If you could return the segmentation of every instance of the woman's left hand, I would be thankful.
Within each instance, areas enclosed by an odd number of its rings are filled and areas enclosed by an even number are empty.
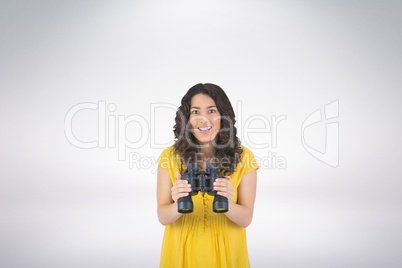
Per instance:
[[[225,176],[225,178],[221,178],[217,179],[216,180],[214,183],[214,190],[219,192],[217,193],[222,196],[227,197],[229,202],[233,202],[234,190],[234,188],[232,183],[230,180],[230,176]]]

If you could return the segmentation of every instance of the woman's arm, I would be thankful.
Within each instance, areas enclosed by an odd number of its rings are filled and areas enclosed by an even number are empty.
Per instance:
[[[188,180],[180,180],[181,177],[179,173],[175,174],[177,179],[173,186],[168,171],[160,166],[158,166],[157,181],[157,212],[159,221],[163,225],[167,225],[177,220],[181,215],[177,210],[177,206],[176,202],[180,197],[187,196],[191,190],[191,188],[187,181]]]
[[[237,224],[243,227],[247,227],[251,223],[253,215],[254,205],[256,194],[257,172],[254,170],[243,175],[243,176],[237,190],[237,204],[232,202],[233,196],[233,188],[232,184],[229,180],[223,179],[216,183],[215,190],[218,190],[218,194],[227,197],[229,200],[229,211],[225,213],[228,218]]]

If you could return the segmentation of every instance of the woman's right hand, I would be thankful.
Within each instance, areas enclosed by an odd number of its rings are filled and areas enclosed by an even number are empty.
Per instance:
[[[180,197],[188,196],[191,191],[191,186],[188,182],[187,180],[181,180],[181,175],[178,171],[177,173],[176,171],[175,176],[177,180],[174,183],[171,189],[171,192],[172,200],[176,203]]]

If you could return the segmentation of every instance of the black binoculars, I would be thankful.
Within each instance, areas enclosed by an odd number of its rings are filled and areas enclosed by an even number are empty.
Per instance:
[[[197,163],[189,163],[187,167],[187,171],[185,175],[182,176],[181,180],[187,180],[190,185],[192,190],[188,196],[182,197],[178,199],[178,212],[183,214],[192,213],[193,211],[193,207],[192,196],[198,194],[198,192],[205,192],[210,195],[214,195],[213,208],[214,213],[224,213],[228,211],[228,199],[225,197],[217,194],[217,191],[213,191],[213,184],[217,178],[224,178],[224,176],[217,172],[216,164],[207,162],[205,171],[198,171],[198,167]]]

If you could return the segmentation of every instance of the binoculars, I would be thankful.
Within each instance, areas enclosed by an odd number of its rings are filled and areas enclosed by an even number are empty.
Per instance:
[[[213,184],[217,178],[224,178],[224,176],[217,172],[216,164],[206,162],[206,171],[198,171],[198,167],[197,163],[189,163],[187,167],[187,173],[180,178],[183,180],[187,180],[190,185],[192,190],[188,196],[182,197],[178,199],[178,212],[183,214],[192,213],[193,211],[193,207],[192,196],[198,194],[198,192],[205,192],[210,195],[214,195],[213,208],[214,213],[224,213],[228,211],[228,199],[225,197],[217,194],[217,191],[213,191]]]

